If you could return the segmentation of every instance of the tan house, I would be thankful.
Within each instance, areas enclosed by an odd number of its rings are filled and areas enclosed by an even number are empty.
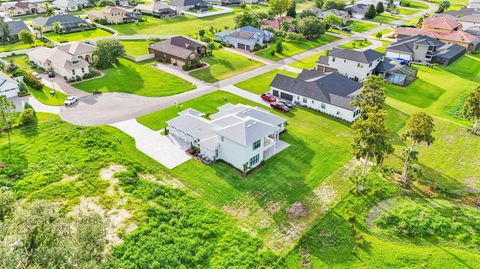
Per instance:
[[[1,5],[1,9],[7,14],[10,16],[19,16],[33,14],[40,13],[44,13],[45,9],[42,4],[36,4],[28,2],[6,2]]]
[[[98,21],[105,20],[109,24],[117,24],[130,22],[137,21],[141,20],[141,15],[138,13],[121,7],[113,6],[111,7],[107,7],[101,10],[93,10],[88,13],[88,18],[92,21]]]
[[[181,36],[177,36],[154,44],[148,47],[149,53],[155,55],[155,57],[165,62],[170,62],[175,65],[182,66],[186,65],[190,66],[194,60],[199,60],[200,57],[206,55],[206,49],[205,45],[197,41]]]

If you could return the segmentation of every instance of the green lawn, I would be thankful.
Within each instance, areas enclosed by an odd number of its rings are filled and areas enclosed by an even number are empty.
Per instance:
[[[374,28],[378,26],[378,24],[364,21],[360,21],[357,20],[353,21],[352,22],[349,26],[350,30],[354,32],[359,32],[359,33],[367,31]]]
[[[449,1],[451,5],[449,9],[450,10],[459,10],[468,6],[468,0],[451,0],[453,1]],[[441,0],[430,0],[430,2],[434,3],[438,3],[437,4],[441,2]]]
[[[318,60],[320,56],[325,56],[327,51],[323,51],[319,53],[303,59],[290,64],[288,65],[290,66],[303,69],[310,69],[316,66]]]
[[[407,2],[409,3],[408,7],[418,9],[428,9],[428,5],[424,3],[416,1],[401,1],[403,2]]]
[[[352,40],[352,41],[345,43],[339,46],[340,47],[346,49],[358,49],[366,47],[371,45],[372,44],[371,41],[367,40]]]
[[[51,32],[44,35],[46,37],[60,43],[68,42],[77,41],[96,38],[106,37],[111,35],[113,34],[105,30],[98,28],[96,28],[96,29],[77,32],[64,34],[59,34]]]
[[[67,95],[62,92],[56,90],[53,96],[49,92],[53,90],[52,89],[45,86],[40,91],[33,89],[29,89],[30,94],[36,98],[37,100],[46,105],[55,106],[62,106],[64,102],[67,97]]]
[[[30,72],[42,72],[41,70],[32,68],[26,61],[29,58],[24,54],[20,54],[18,55],[14,55],[2,58],[8,62],[12,62],[21,68]]]
[[[214,50],[212,56],[207,57],[200,59],[209,65],[208,67],[198,70],[190,72],[189,74],[194,77],[198,79],[202,80],[206,82],[215,82],[259,67],[264,65],[263,63],[250,59],[242,55],[224,50]]]
[[[16,50],[21,50],[26,49],[37,46],[41,46],[45,44],[36,38],[34,44],[26,44],[20,41],[15,43],[9,44],[1,44],[0,47],[0,52],[6,52]]]
[[[288,225],[289,221],[284,210],[295,202],[301,202],[308,205],[312,213],[301,223],[307,223],[313,220],[320,212],[321,203],[315,202],[315,189],[323,184],[325,179],[346,163],[351,157],[350,146],[351,140],[349,127],[313,111],[305,109],[296,109],[286,114],[275,112],[267,108],[274,113],[288,118],[288,132],[280,136],[282,140],[290,144],[288,148],[266,161],[264,165],[251,173],[247,178],[243,178],[236,170],[221,162],[211,165],[205,165],[195,160],[191,160],[175,168],[171,173],[190,189],[199,194],[198,198],[218,208],[231,213],[237,220],[239,225],[252,231],[269,247],[277,251],[283,252],[292,246],[293,242],[287,241],[279,230],[284,225]],[[250,101],[218,91],[181,104],[181,109],[192,108],[208,113],[214,113],[217,106],[226,102],[225,98],[230,102],[252,104]],[[157,130],[165,126],[165,121],[176,116],[177,108],[169,108],[138,119],[140,123]],[[246,215],[233,212],[251,212]]]
[[[88,92],[102,91],[103,92],[123,92],[140,95],[153,97],[173,95],[195,89],[194,85],[178,77],[162,71],[151,65],[156,61],[146,61],[137,63],[121,58],[117,64],[112,67],[102,71],[104,76],[91,80],[74,84],[75,87]]]
[[[404,15],[407,16],[415,14],[420,12],[423,10],[418,9],[408,8],[398,7],[397,10],[398,11],[400,15]]]
[[[401,16],[394,15],[386,12],[385,12],[381,14],[376,16],[374,19],[375,22],[382,23],[392,23],[392,22],[397,20],[401,18]]]
[[[247,80],[241,82],[234,85],[243,89],[257,94],[261,94],[266,92],[270,90],[270,84],[274,78],[277,74],[281,74],[293,77],[297,77],[299,74],[295,73],[280,69],[276,69],[257,76]]]
[[[132,56],[140,56],[148,54],[148,48],[149,42],[146,40],[130,40],[128,41],[124,40],[126,41],[121,41],[124,46],[126,54]]]
[[[375,49],[375,51],[382,53],[386,53],[386,50],[387,48],[390,44],[390,42],[382,40],[381,39],[382,45],[382,46]]]
[[[277,61],[285,58],[290,57],[305,51],[321,46],[339,39],[340,38],[327,34],[323,34],[318,38],[314,40],[304,41],[301,42],[297,41],[284,41],[282,42],[284,50],[281,54],[275,53],[272,57],[271,51],[275,50],[276,46],[275,44],[270,44],[269,48],[258,52],[255,54],[267,59]]]

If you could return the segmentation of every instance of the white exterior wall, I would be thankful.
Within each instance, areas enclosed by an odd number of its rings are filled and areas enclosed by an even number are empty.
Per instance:
[[[279,91],[279,94],[283,92],[290,95],[294,97],[292,101],[301,105],[309,108],[323,113],[349,122],[353,122],[358,116],[358,115],[354,117],[354,111],[339,107],[326,103],[315,100],[302,96],[294,94],[290,92],[283,91],[272,86],[270,92],[273,96],[273,90]],[[324,105],[322,108],[322,104]]]
[[[367,76],[372,74],[372,72],[382,59],[381,58],[370,64],[358,62],[346,59],[339,58],[337,57],[329,56],[329,67],[337,69],[337,72],[351,79],[357,78],[359,81],[363,81]],[[332,60],[335,59],[335,61]]]
[[[17,83],[13,81],[6,81],[5,83],[0,86],[0,96],[4,96],[7,98],[18,96],[19,90],[19,88],[18,83]]]
[[[364,19],[365,14],[364,16],[364,14],[356,13],[352,13],[352,18],[361,20]]]
[[[412,55],[393,51],[387,51],[386,53],[386,57],[389,58],[393,59],[396,58],[400,58],[408,60],[412,60]]]
[[[219,152],[218,158],[223,160],[229,163],[238,169],[243,171],[243,166],[246,162],[250,163],[250,159],[259,154],[259,159],[257,163],[249,168],[252,169],[260,164],[265,158],[264,151],[276,145],[273,142],[266,146],[265,147],[265,142],[268,138],[266,137],[262,138],[260,147],[254,150],[253,149],[253,143],[247,146],[241,145],[229,139],[224,137],[222,141],[224,142],[220,141]]]

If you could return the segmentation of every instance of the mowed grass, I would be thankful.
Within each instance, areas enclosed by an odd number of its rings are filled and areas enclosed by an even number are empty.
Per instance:
[[[311,56],[295,62],[288,65],[290,66],[302,69],[310,69],[315,67],[320,56],[325,56],[327,52],[328,51],[323,51],[321,52]]]
[[[372,44],[371,41],[367,40],[352,40],[352,41],[345,43],[339,46],[340,48],[349,49],[358,49],[370,46]]]
[[[242,55],[224,50],[214,50],[212,56],[207,57],[200,59],[209,65],[208,67],[198,70],[190,72],[189,74],[194,77],[198,79],[202,80],[206,82],[214,82],[248,71],[259,67],[264,65],[264,63],[248,58]]]
[[[37,39],[35,39],[33,44],[26,44],[21,41],[15,42],[17,43],[7,44],[1,44],[0,47],[0,52],[5,52],[17,50],[21,50],[44,45],[44,43]]]
[[[360,21],[357,20],[353,21],[352,22],[349,26],[350,30],[354,32],[358,32],[359,33],[367,31],[374,28],[378,26],[378,24],[364,21]]]
[[[219,209],[229,212],[237,219],[240,226],[255,232],[267,245],[276,251],[285,251],[291,246],[292,242],[277,244],[272,240],[285,240],[279,229],[289,221],[284,210],[295,202],[301,202],[307,205],[314,212],[307,219],[311,221],[321,212],[313,191],[329,176],[351,159],[350,145],[351,141],[350,128],[345,124],[336,121],[308,109],[295,109],[287,114],[279,113],[268,108],[263,107],[281,116],[286,117],[289,124],[286,133],[281,135],[281,139],[291,145],[288,148],[266,161],[264,165],[255,170],[247,177],[242,177],[241,173],[225,163],[220,162],[210,165],[206,165],[193,159],[173,169],[172,174],[181,181],[190,189],[199,195],[199,199],[203,200]],[[181,109],[193,108],[206,113],[214,113],[219,105],[229,102],[255,105],[251,101],[222,92],[218,91],[181,104]],[[179,108],[169,108],[138,119],[140,123],[156,130],[165,126],[165,121],[176,116]],[[234,213],[245,211],[251,212],[246,215]],[[270,207],[278,207],[278,209],[269,213]]]
[[[406,16],[415,14],[421,12],[421,10],[420,9],[410,8],[399,7],[398,9],[397,7],[397,11],[398,11],[400,15],[404,15]]]
[[[46,37],[60,43],[76,41],[80,41],[83,40],[96,38],[107,37],[112,35],[113,34],[105,30],[99,28],[95,28],[95,29],[76,32],[73,33],[59,34],[51,32],[44,35]]]
[[[282,41],[283,49],[283,53],[276,53],[273,55],[270,53],[276,49],[276,44],[270,44],[268,48],[264,50],[257,52],[256,55],[270,60],[277,61],[285,58],[290,57],[305,51],[330,43],[339,39],[340,38],[327,34],[323,34],[318,38],[314,40],[300,41]]]
[[[401,18],[401,16],[391,14],[387,12],[385,12],[381,14],[376,16],[374,19],[375,22],[382,23],[392,23],[392,22],[397,20]]]
[[[386,53],[386,51],[387,47],[391,44],[390,43],[389,41],[381,40],[380,41],[382,42],[382,46],[375,49],[374,50],[381,53]]]
[[[41,72],[41,70],[40,69],[36,69],[32,67],[27,63],[28,57],[24,54],[17,54],[19,55],[14,55],[2,58],[4,60],[8,62],[13,63],[23,69],[29,72]]]
[[[252,78],[241,82],[234,85],[240,88],[257,94],[261,94],[266,92],[270,90],[270,84],[276,75],[280,74],[293,77],[297,77],[298,75],[297,73],[291,72],[285,70],[279,69],[275,69]]]
[[[193,84],[178,77],[167,73],[156,68],[153,65],[156,61],[147,61],[136,63],[123,58],[120,58],[118,63],[111,67],[102,71],[104,75],[98,78],[74,84],[73,86],[88,92],[102,91],[100,92],[122,92],[140,95],[153,97],[173,95],[191,90],[195,88]]]
[[[54,91],[54,95],[50,94],[51,88],[44,86],[43,86],[42,90],[37,90],[29,88],[28,90],[32,96],[34,96],[37,100],[46,105],[55,106],[62,106],[64,102],[67,97],[67,95],[62,92],[58,91]]]
[[[428,9],[429,6],[426,4],[421,2],[415,1],[404,1],[409,3],[408,7],[416,9]]]
[[[125,52],[127,55],[134,56],[140,56],[148,54],[148,46],[150,43],[146,40],[123,40],[125,41],[121,41],[124,46]]]

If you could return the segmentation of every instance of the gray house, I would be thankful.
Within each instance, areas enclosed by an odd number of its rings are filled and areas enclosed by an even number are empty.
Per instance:
[[[206,2],[202,0],[174,0],[169,3],[169,4],[177,10],[181,11],[186,10],[197,9],[201,10],[203,9],[207,9],[211,7],[211,5]]]
[[[289,100],[295,103],[349,122],[353,122],[359,115],[359,109],[351,106],[351,102],[354,98],[361,90],[363,85],[340,74],[333,72],[325,73],[315,70],[303,70],[297,78],[294,78],[280,74],[277,74],[270,85],[270,93],[275,96],[284,99]]]
[[[233,30],[226,30],[215,34],[215,40],[222,43],[229,44],[236,48],[244,49],[249,51],[253,50],[256,44],[262,45],[267,42],[274,37],[273,33],[265,30],[261,30],[250,26],[246,26]]]
[[[345,8],[345,11],[347,11],[349,15],[350,14],[352,18],[359,19],[364,19],[367,12],[369,8],[369,5],[365,4],[354,4],[356,5],[349,6]]]
[[[0,42],[18,40],[19,36],[18,35],[22,30],[26,30],[29,31],[29,30],[25,23],[21,20],[14,20],[16,21],[11,21],[5,22],[8,28],[9,32],[9,36],[6,38],[2,36],[0,36]]]
[[[466,53],[466,48],[456,44],[448,44],[431,37],[422,35],[418,35],[399,39],[397,42],[393,43],[387,48],[386,57],[402,62],[440,63],[438,64],[448,65],[455,61]]]
[[[86,28],[91,28],[91,26],[88,22],[81,18],[67,14],[60,14],[62,15],[57,15],[47,18],[43,17],[39,17],[32,20],[32,26],[35,28],[40,28],[44,32],[53,31],[53,26],[57,21],[60,26],[60,31],[64,33],[73,32]],[[82,24],[83,26],[84,28],[82,28]]]

